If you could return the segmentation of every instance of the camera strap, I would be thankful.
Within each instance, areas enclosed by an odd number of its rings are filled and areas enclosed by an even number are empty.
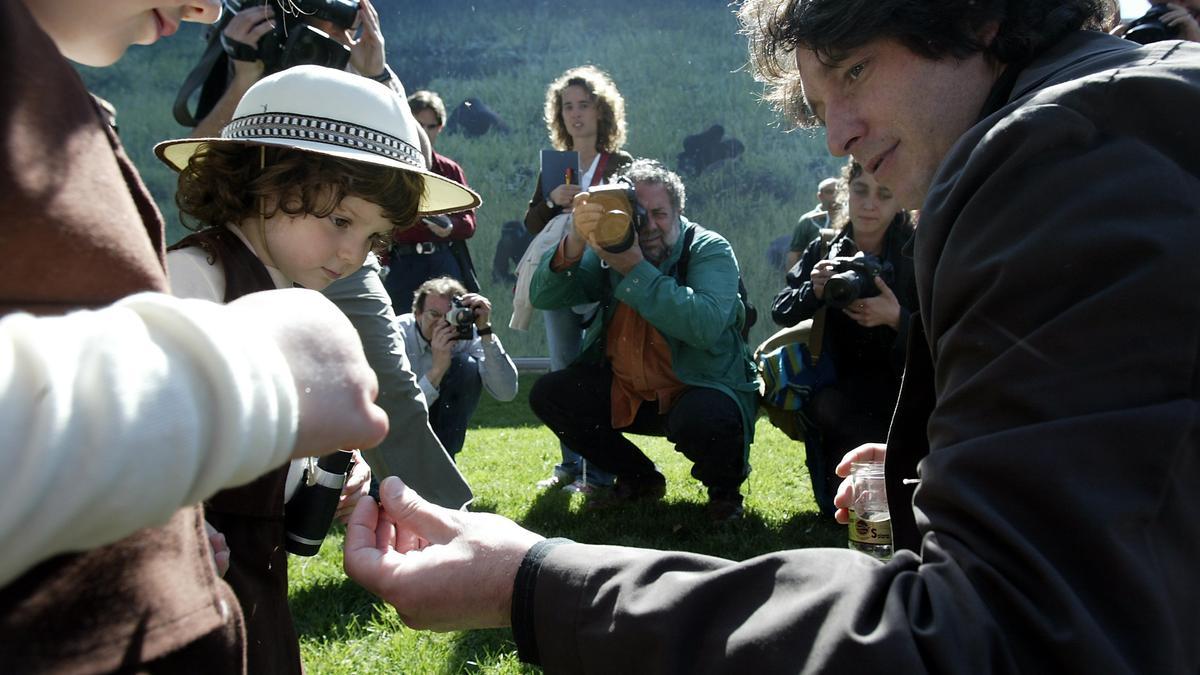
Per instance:
[[[693,223],[684,235],[683,242],[683,247],[679,257],[671,269],[669,274],[681,285],[686,285],[687,273],[691,255],[691,248],[696,232],[702,229],[700,225]],[[744,311],[744,316],[742,324],[739,328],[739,332],[748,345],[749,331],[757,321],[757,309],[750,301],[749,294],[739,269],[738,280],[738,296],[743,305]]]
[[[173,105],[173,114],[176,121],[183,126],[192,127],[197,126],[197,120],[188,108],[188,102],[192,94],[204,84],[216,67],[225,65],[223,59],[228,57],[219,37],[218,31],[209,41],[208,45],[200,60],[183,81]]]

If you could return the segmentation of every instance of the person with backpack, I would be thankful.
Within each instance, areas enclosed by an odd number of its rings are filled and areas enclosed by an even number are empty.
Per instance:
[[[667,483],[652,461],[623,434],[665,435],[693,464],[692,473],[708,490],[707,515],[715,522],[735,520],[743,514],[740,486],[749,473],[748,453],[756,411],[756,373],[742,331],[747,309],[739,293],[739,266],[729,243],[720,235],[684,219],[685,189],[679,177],[654,160],[638,159],[623,173],[638,202],[617,211],[585,192],[575,199],[574,223],[566,238],[543,257],[530,283],[530,300],[538,309],[552,309],[599,301],[601,314],[586,330],[581,354],[569,368],[542,376],[530,392],[531,409],[561,440],[597,466],[618,476],[612,491],[592,498],[594,507],[662,499]],[[627,229],[633,213],[641,211],[628,248],[603,244],[597,233],[614,222]]]
[[[801,412],[805,423],[805,462],[810,474],[815,502],[822,513],[835,513],[834,497],[842,480],[834,470],[845,453],[863,444],[885,440],[903,374],[910,316],[917,306],[913,259],[903,251],[915,231],[909,211],[902,209],[889,187],[880,184],[853,159],[844,166],[838,192],[848,193],[848,214],[837,234],[827,243],[820,236],[808,245],[798,263],[787,273],[786,286],[775,295],[771,316],[778,325],[788,327],[810,318],[831,363],[835,381],[816,390]]]

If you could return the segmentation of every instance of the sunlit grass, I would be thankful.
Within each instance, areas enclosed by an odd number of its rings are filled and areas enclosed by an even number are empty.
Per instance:
[[[738,560],[774,550],[816,546],[845,546],[845,530],[817,514],[803,462],[803,449],[760,419],[751,458],[754,469],[744,489],[747,512],[743,522],[720,526],[708,524],[703,511],[705,496],[701,485],[689,476],[690,463],[662,438],[633,437],[668,477],[668,492],[663,504],[598,512],[583,510],[584,496],[537,491],[533,483],[549,474],[559,450],[549,431],[537,425],[525,400],[533,376],[522,376],[520,397],[512,403],[500,404],[485,397],[458,463],[477,495],[474,509],[502,514],[545,536],[564,536],[580,542],[687,550]],[[394,611],[345,578],[341,566],[341,529],[331,533],[317,558],[291,558],[290,601],[301,637],[305,664],[309,673],[512,673],[537,672],[517,662],[510,630],[494,630],[438,634],[413,631],[403,626]]]

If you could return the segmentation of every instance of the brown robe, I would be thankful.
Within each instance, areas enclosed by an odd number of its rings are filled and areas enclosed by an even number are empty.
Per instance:
[[[167,284],[162,262],[163,221],[129,159],[70,64],[17,0],[0,1],[0,71],[5,75],[0,91],[0,246],[0,315],[20,310],[55,315],[79,308],[101,307],[138,291],[166,291]],[[241,610],[229,587],[216,576],[199,506],[180,509],[164,526],[141,530],[109,546],[48,559],[0,590],[0,664],[24,672],[157,672],[236,673],[245,670]],[[88,477],[65,465],[62,470],[62,489]]]

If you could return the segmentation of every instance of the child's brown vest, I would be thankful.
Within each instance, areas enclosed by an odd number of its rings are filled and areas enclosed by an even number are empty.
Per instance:
[[[223,579],[233,588],[243,608],[246,625],[248,673],[302,673],[298,642],[287,601],[288,580],[283,496],[288,468],[287,464],[244,486],[220,491],[205,503],[205,518],[225,536],[230,550],[230,567]],[[230,229],[222,226],[207,229],[189,236],[172,246],[171,250],[193,246],[203,249],[212,261],[221,266],[226,284],[224,302],[230,302],[248,293],[274,289],[275,285],[263,264]]]

